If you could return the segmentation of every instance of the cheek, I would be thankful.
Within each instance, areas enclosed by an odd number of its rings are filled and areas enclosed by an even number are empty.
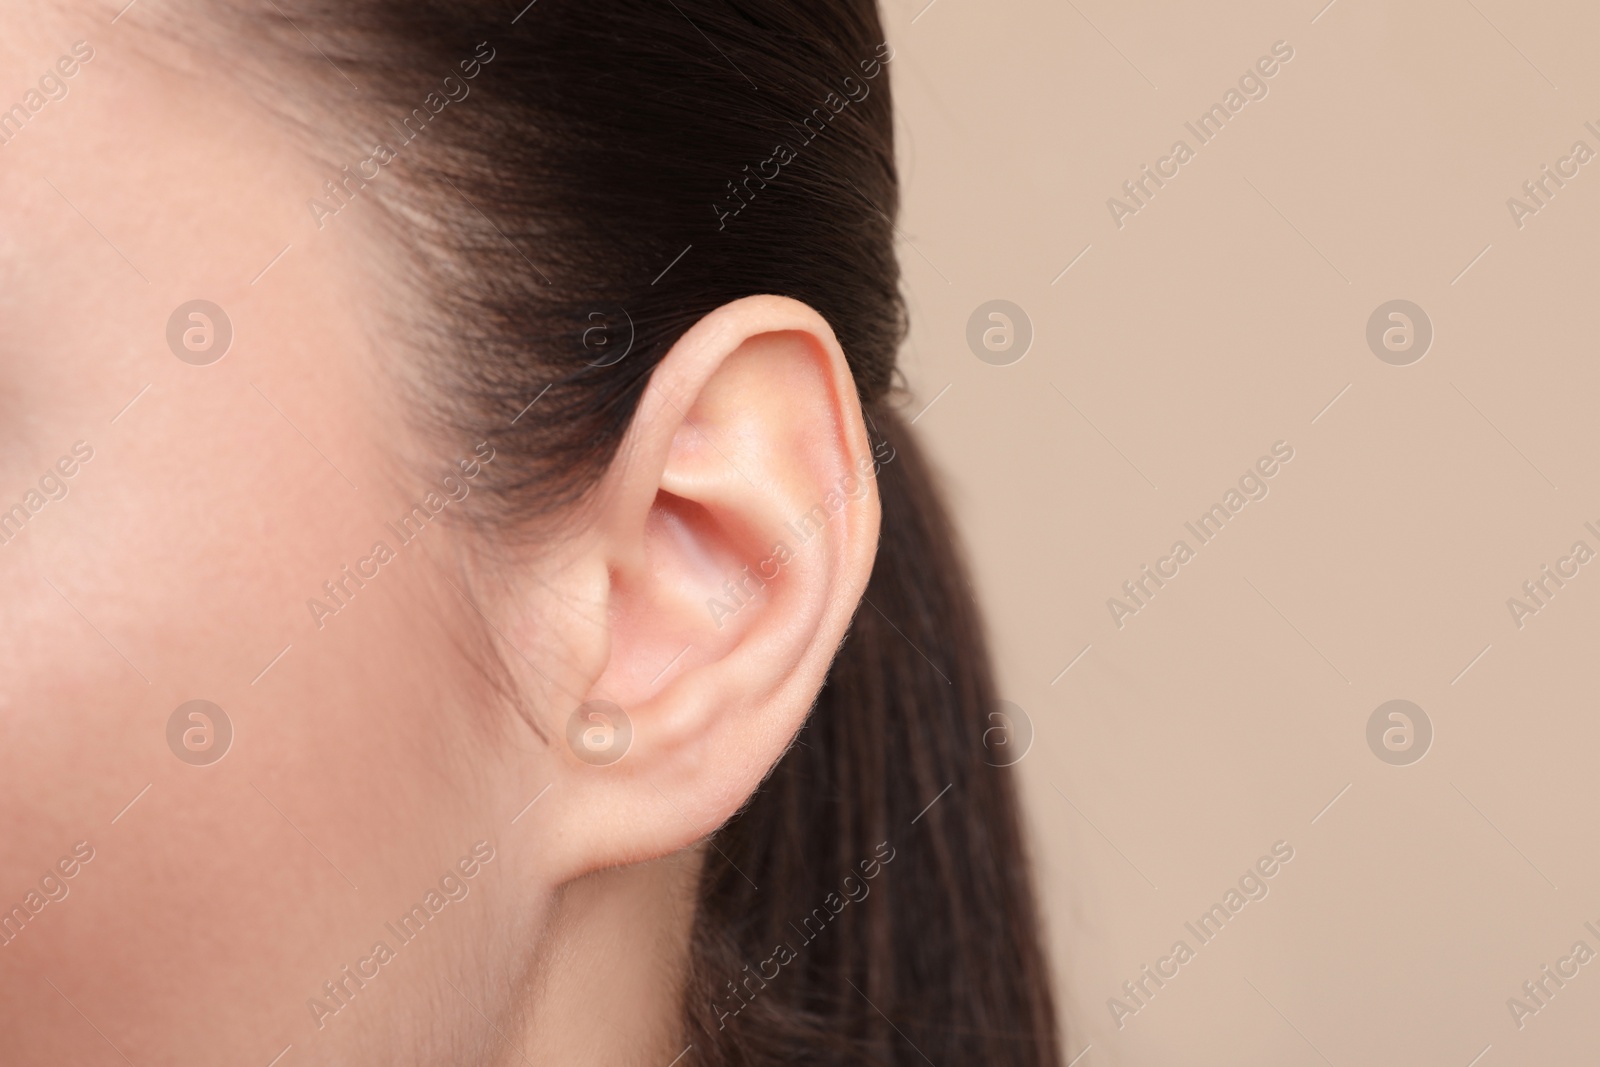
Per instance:
[[[0,824],[15,829],[0,860],[0,887],[36,884],[41,871],[85,837],[97,852],[72,881],[70,897],[46,908],[24,936],[51,959],[51,978],[98,1008],[94,1021],[119,1037],[145,1028],[247,1058],[257,1050],[235,1047],[242,1034],[303,1026],[304,999],[385,934],[380,917],[399,915],[469,848],[491,803],[465,767],[495,767],[468,725],[483,720],[475,670],[456,656],[443,631],[470,628],[469,618],[436,619],[424,605],[447,603],[452,592],[432,586],[415,548],[403,548],[318,631],[304,603],[387,534],[374,516],[402,509],[365,506],[254,393],[234,393],[232,429],[205,414],[215,397],[171,398],[137,441],[107,443],[74,480],[74,493],[35,518],[61,527],[49,541],[28,530],[28,555],[0,552],[0,713],[8,743],[0,780]],[[167,726],[176,708],[198,697],[220,706],[233,733],[223,756],[207,766],[185,762]],[[385,1032],[402,1032],[386,1021],[424,996],[401,965],[381,976],[362,1015]],[[46,1012],[14,968],[0,983],[0,1025],[29,1025],[13,1011]],[[281,388],[274,401],[316,423],[309,398]],[[318,441],[353,470],[365,462],[346,440]],[[478,880],[457,914],[478,916],[490,903]],[[150,989],[131,997],[119,975],[145,974]],[[428,952],[474,951],[465,935]],[[127,1048],[135,1063],[159,1058],[156,1047]],[[350,1040],[367,1028],[347,1017],[337,1020]],[[433,971],[455,965],[412,950]]]
[[[61,113],[63,134],[106,140],[108,153],[151,152],[201,183],[184,188],[103,175],[41,134],[29,148],[57,161],[59,180],[153,281],[149,286],[66,207],[46,208],[22,180],[0,173],[0,198],[27,204],[28,222],[8,230],[9,249],[35,265],[2,293],[7,335],[0,350],[0,501],[12,502],[37,484],[41,469],[85,436],[94,456],[0,555],[0,907],[85,839],[96,852],[70,882],[70,896],[42,910],[10,949],[49,962],[50,975],[136,1063],[270,1060],[255,1040],[264,1032],[310,1042],[305,999],[384,936],[383,917],[400,915],[481,835],[500,766],[480,737],[489,704],[449,632],[472,633],[467,607],[382,523],[428,487],[391,470],[382,446],[400,419],[356,318],[354,242],[296,260],[298,246],[253,289],[247,282],[303,222],[269,187],[315,189],[315,176],[283,175],[278,155],[232,159],[184,131],[228,129],[227,116],[192,112],[197,103],[169,100],[149,127],[108,107],[104,128],[87,125],[102,100],[84,92]],[[0,1031],[40,1062],[77,1062],[85,1054],[36,968],[0,966]],[[240,342],[221,361],[198,367],[169,354],[160,329],[194,278],[217,276],[238,295],[223,300]],[[406,1049],[387,1049],[430,994],[401,973],[386,971],[361,1017],[328,1037],[322,1051],[338,1063],[359,1034],[403,1063]],[[382,538],[399,554],[319,631],[305,604]],[[481,877],[460,907],[461,938],[418,949],[414,974],[452,970],[426,954],[475,951],[474,930],[494,901]],[[168,733],[174,710],[196,699],[223,709],[200,733],[232,736],[215,762],[184,759],[188,719]],[[252,364],[243,339],[273,356]],[[83,292],[99,293],[91,313],[81,312]]]
[[[362,324],[378,291],[362,272],[370,258],[354,223],[319,244],[303,203],[322,183],[263,122],[219,149],[216,131],[244,128],[212,92],[175,92],[159,78],[142,84],[130,63],[112,91],[79,93],[29,132],[31,156],[129,257],[127,262],[31,171],[0,167],[0,199],[13,209],[0,250],[0,507],[17,500],[81,437],[91,449],[62,500],[49,503],[0,554],[0,907],[85,839],[95,854],[8,951],[48,962],[49,975],[134,1062],[267,1062],[285,1044],[327,1062],[413,1062],[440,973],[451,973],[530,912],[496,886],[539,882],[536,817],[514,826],[522,844],[483,869],[447,920],[453,929],[386,967],[359,1010],[316,1032],[305,1000],[357,959],[478,840],[508,834],[501,796],[531,794],[512,763],[544,748],[488,743],[494,710],[469,638],[482,625],[414,546],[404,547],[384,521],[401,516],[455,458],[394,437],[409,416]],[[83,1027],[63,1024],[61,1000],[31,966],[0,966],[0,1044],[31,1051],[21,1062],[82,1062]],[[235,331],[234,349],[206,366],[169,354],[163,328],[179,303],[198,291],[220,301]],[[318,626],[306,605],[382,540],[395,555]],[[112,158],[159,158],[159,174],[95,167],[81,154],[88,143]],[[173,712],[198,699],[222,709],[201,725]],[[218,760],[196,759],[184,738],[215,746],[231,731]],[[390,450],[428,461],[397,472]],[[443,549],[449,528],[429,528],[425,545]],[[250,284],[288,242],[294,248]]]

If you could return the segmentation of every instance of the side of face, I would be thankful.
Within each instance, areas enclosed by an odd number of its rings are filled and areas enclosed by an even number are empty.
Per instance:
[[[356,1048],[395,1063],[424,1045],[412,1009],[435,998],[462,949],[537,920],[538,895],[510,875],[537,871],[541,821],[501,807],[501,796],[536,792],[544,749],[499,726],[479,668],[458,639],[482,624],[457,593],[464,549],[457,516],[475,488],[460,462],[483,463],[474,440],[427,446],[412,438],[376,347],[351,310],[380,290],[357,219],[318,232],[303,206],[324,178],[216,73],[176,75],[139,56],[130,13],[115,26],[103,10],[22,5],[0,14],[5,71],[0,97],[28,114],[0,149],[0,322],[0,603],[0,909],[0,1060],[22,1062],[119,1062],[106,1040],[138,1062],[267,1061],[292,1042],[298,1062],[347,1062]],[[214,363],[204,345],[228,327],[233,341]],[[426,527],[407,541],[401,528],[420,504]],[[223,310],[178,315],[197,298]]]
[[[865,587],[878,541],[873,459],[846,359],[827,324],[809,307],[773,296],[739,299],[699,321],[657,365],[616,460],[560,537],[499,543],[465,520],[498,471],[494,433],[445,442],[419,432],[392,339],[371,324],[398,320],[413,298],[384,268],[400,254],[357,209],[323,222],[306,208],[328,177],[262,106],[242,97],[218,54],[168,53],[100,7],[29,2],[0,14],[0,69],[63,73],[62,55],[80,55],[66,96],[20,95],[27,120],[0,149],[0,322],[0,826],[0,1043],[20,1062],[265,1062],[292,1045],[296,1063],[449,1062],[510,1055],[500,1032],[534,1010],[519,1001],[542,965],[572,977],[592,943],[629,957],[612,937],[566,932],[596,876],[691,849],[746,800],[801,726]],[[552,937],[585,947],[550,965]],[[652,900],[647,876],[618,899]],[[421,181],[397,162],[382,181]],[[622,735],[621,759],[594,758]],[[814,532],[789,544],[794,521]]]

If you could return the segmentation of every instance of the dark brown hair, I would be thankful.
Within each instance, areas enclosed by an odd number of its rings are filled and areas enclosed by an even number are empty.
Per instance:
[[[850,362],[881,465],[882,536],[868,591],[802,734],[742,811],[716,832],[704,865],[683,1011],[693,1064],[1059,1064],[1057,1031],[1010,770],[995,767],[984,741],[996,695],[977,609],[931,474],[895,408],[895,357],[905,329],[892,225],[898,203],[888,73],[894,61],[872,0],[610,0],[606,2],[422,0],[399,5],[339,0],[280,0],[248,31],[306,56],[336,108],[368,119],[368,137],[344,140],[302,119],[330,166],[332,204],[370,197],[405,254],[391,265],[417,295],[410,337],[429,371],[414,383],[446,430],[493,441],[499,528],[520,531],[581,501],[609,464],[657,361],[695,321],[727,302],[752,294],[782,294],[810,304],[830,322]],[[392,153],[384,174],[352,184],[342,166],[372,175],[374,141]],[[344,222],[307,205],[322,226]]]

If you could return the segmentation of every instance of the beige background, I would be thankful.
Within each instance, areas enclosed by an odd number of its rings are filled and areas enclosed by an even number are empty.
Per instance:
[[[1171,3],[887,0],[906,192],[901,249],[914,322],[905,361],[919,427],[945,470],[992,630],[1005,696],[1027,710],[1038,736],[1022,770],[1055,964],[1067,1006],[1067,1054],[1082,1064],[1429,1064],[1492,1067],[1573,1062],[1600,1047],[1600,960],[1585,966],[1519,1030],[1505,1002],[1582,940],[1600,952],[1600,860],[1595,845],[1596,637],[1600,632],[1600,563],[1589,564],[1519,630],[1505,601],[1600,525],[1593,314],[1600,161],[1589,164],[1519,230],[1505,201],[1600,127],[1600,12],[1579,2],[1536,7],[1500,0]],[[1171,546],[1278,439],[1296,450],[1269,487],[1119,631],[1105,602]],[[1254,101],[1119,230],[1105,202],[1176,139],[1278,40],[1296,53]],[[1105,1003],[1185,932],[1277,840],[1296,850],[1269,887],[1118,1031]],[[1036,330],[1031,351],[1013,366],[987,366],[966,347],[968,314],[994,297],[1020,304]],[[1432,349],[1410,367],[1381,363],[1365,343],[1368,315],[1394,297],[1416,301],[1434,323]],[[1365,741],[1368,715],[1392,697],[1416,701],[1436,730],[1428,755],[1408,767],[1381,763]]]

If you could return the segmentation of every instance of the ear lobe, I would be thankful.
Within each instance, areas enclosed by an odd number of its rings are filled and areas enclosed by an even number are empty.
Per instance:
[[[573,873],[666,854],[705,836],[740,807],[788,746],[809,710],[866,584],[876,550],[879,515],[872,456],[849,368],[830,328],[809,307],[782,297],[753,297],[722,307],[683,336],[658,367],[602,491],[589,574],[603,561],[607,576],[603,666],[587,696],[620,706],[632,735],[625,756],[601,767],[565,750],[558,783],[571,802],[560,807],[585,819],[570,835]],[[564,721],[550,732],[564,738]]]

